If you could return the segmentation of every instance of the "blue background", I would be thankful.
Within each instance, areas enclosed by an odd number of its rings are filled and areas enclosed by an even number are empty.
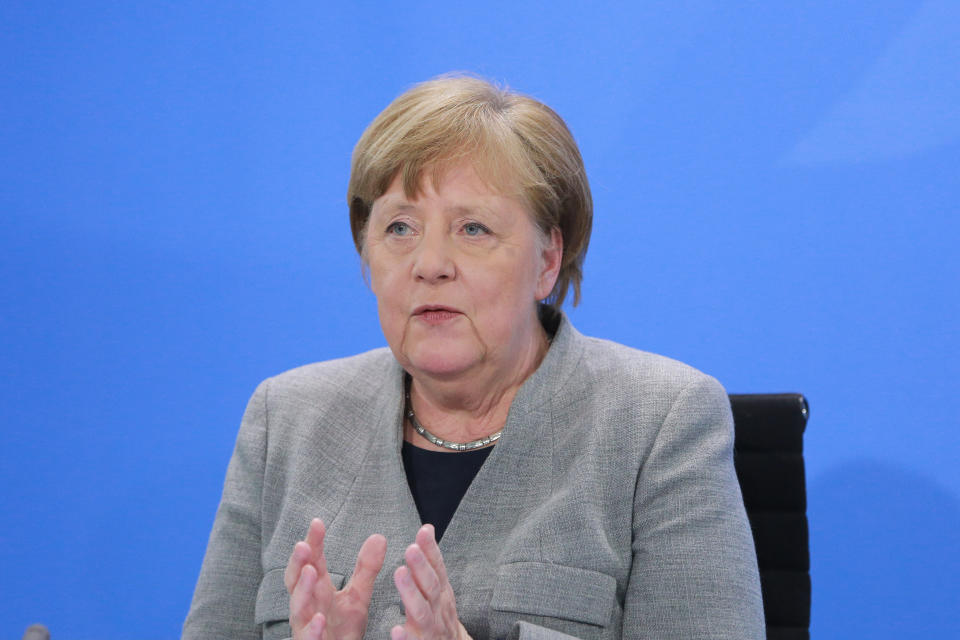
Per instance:
[[[812,631],[816,638],[959,637],[960,440],[957,436],[960,144],[960,6],[952,0],[802,3],[684,1],[616,3],[498,2],[455,8],[448,3],[8,2],[0,5],[0,425],[0,636],[14,638],[36,620],[51,626],[54,638],[175,638],[187,610],[243,406],[258,380],[302,363],[355,353],[384,343],[350,238],[344,197],[352,147],[365,126],[399,91],[451,69],[476,72],[542,99],[565,117],[581,146],[594,190],[596,214],[581,306],[570,313],[579,330],[684,360],[717,376],[733,392],[800,391],[813,407],[806,440],[814,597]]]

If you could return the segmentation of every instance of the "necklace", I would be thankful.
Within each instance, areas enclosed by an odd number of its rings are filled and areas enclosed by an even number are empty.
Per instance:
[[[444,440],[433,435],[422,426],[417,419],[413,410],[409,387],[406,392],[406,416],[410,421],[413,427],[420,435],[433,444],[444,448],[456,451],[466,451],[484,447],[498,440],[502,434],[502,429],[490,435],[480,439],[464,443],[454,442]]]

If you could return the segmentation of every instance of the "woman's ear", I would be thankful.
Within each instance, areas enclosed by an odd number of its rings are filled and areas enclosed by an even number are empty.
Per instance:
[[[556,282],[561,267],[563,254],[563,240],[561,230],[557,227],[553,227],[550,231],[549,236],[543,238],[540,252],[541,264],[536,293],[536,300],[542,300],[548,297],[552,291]]]

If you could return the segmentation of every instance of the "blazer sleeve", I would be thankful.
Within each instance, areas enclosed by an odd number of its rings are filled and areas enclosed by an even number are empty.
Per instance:
[[[218,508],[189,613],[184,624],[182,638],[186,640],[207,639],[254,640],[262,636],[254,618],[256,596],[262,577],[261,546],[261,500],[265,461],[267,429],[267,390],[269,381],[264,381],[253,394],[247,406],[227,473],[221,501]]]
[[[624,603],[623,638],[747,639],[765,637],[761,592],[753,541],[733,463],[733,424],[728,397],[722,386],[712,377],[699,375],[681,390],[668,414],[641,469],[635,491],[633,519],[632,568]]]

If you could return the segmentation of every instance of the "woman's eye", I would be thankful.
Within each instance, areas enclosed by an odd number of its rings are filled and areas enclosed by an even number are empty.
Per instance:
[[[472,222],[464,225],[463,230],[464,233],[469,236],[478,236],[490,232],[487,228],[478,223]]]
[[[411,230],[408,224],[402,221],[398,221],[390,224],[387,228],[387,233],[391,235],[400,236],[404,236],[409,234]]]

